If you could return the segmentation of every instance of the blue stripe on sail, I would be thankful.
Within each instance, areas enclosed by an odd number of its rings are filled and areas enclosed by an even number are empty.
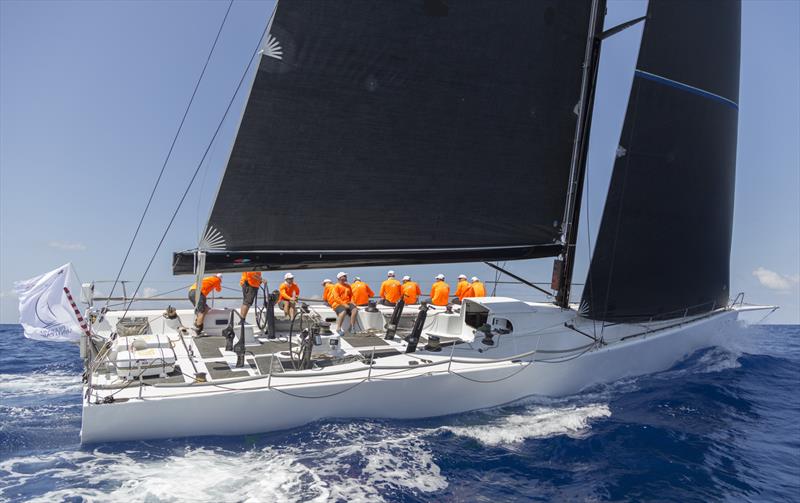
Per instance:
[[[635,71],[635,76],[673,87],[682,90],[687,91],[700,96],[712,99],[732,107],[738,111],[738,104],[732,100],[696,87],[641,70],[637,69]]]

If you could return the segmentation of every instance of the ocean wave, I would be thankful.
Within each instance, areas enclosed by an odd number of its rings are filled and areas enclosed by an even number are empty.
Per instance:
[[[60,372],[56,373],[5,374],[0,374],[0,397],[14,397],[38,395],[62,395],[80,393],[81,389],[81,376],[73,373],[65,373]]]
[[[558,435],[565,435],[575,438],[585,437],[591,428],[591,419],[608,417],[612,414],[608,404],[589,404],[558,407],[533,406],[521,414],[513,414],[500,417],[488,424],[479,424],[464,426],[446,426],[441,428],[460,436],[470,437],[484,444],[490,446],[519,444],[527,439],[536,438],[546,438]]]
[[[188,445],[158,455],[141,448],[119,452],[107,452],[101,447],[91,452],[69,451],[43,455],[11,458],[0,463],[0,496],[9,497],[16,493],[28,493],[29,487],[50,479],[54,489],[38,495],[30,501],[51,501],[69,497],[96,501],[129,500],[182,501],[381,501],[386,491],[405,490],[415,493],[428,493],[445,488],[448,484],[434,461],[432,452],[413,430],[403,432],[369,422],[356,424],[325,423],[310,438],[304,434],[304,441],[288,442],[282,447],[271,446],[241,450]]]

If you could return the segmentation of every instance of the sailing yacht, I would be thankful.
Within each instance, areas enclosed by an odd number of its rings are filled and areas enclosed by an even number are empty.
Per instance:
[[[336,315],[328,306],[307,302],[288,320],[268,292],[244,321],[231,309],[211,309],[201,334],[192,331],[193,311],[168,309],[109,311],[91,307],[80,346],[86,361],[81,438],[84,443],[204,435],[235,435],[286,429],[329,417],[422,418],[507,404],[531,395],[564,396],[597,384],[663,370],[733,329],[742,310],[765,309],[730,297],[729,274],[738,118],[740,10],[739,1],[650,0],[646,17],[603,31],[605,0],[487,2],[475,0],[437,0],[380,2],[278,1],[267,30],[236,137],[205,231],[197,246],[173,255],[173,273],[201,278],[207,273],[435,263],[488,262],[555,257],[550,304],[503,297],[469,298],[459,306],[416,305],[363,308],[346,336],[330,329]],[[644,29],[626,115],[591,265],[579,302],[571,302],[572,274],[598,67],[603,40],[640,21]],[[369,213],[353,217],[339,201],[356,189]],[[478,192],[485,203],[481,209],[464,208],[457,194]],[[385,189],[403,190],[403,204],[392,202]]]

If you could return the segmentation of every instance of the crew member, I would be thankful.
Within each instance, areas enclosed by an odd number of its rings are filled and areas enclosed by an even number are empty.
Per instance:
[[[336,291],[335,285],[333,284],[331,280],[326,278],[322,281],[323,289],[323,298],[328,305],[333,309],[336,314],[337,318],[336,332],[339,336],[344,334],[341,328],[344,318],[347,313],[347,307],[343,304]]]
[[[350,331],[352,332],[356,325],[357,319],[358,308],[353,302],[353,294],[352,289],[348,281],[348,275],[344,272],[339,272],[337,275],[337,284],[335,285],[336,293],[345,309],[345,312],[351,316],[350,322]],[[345,318],[342,315],[342,320]],[[341,328],[341,323],[339,325]]]
[[[222,274],[219,273],[213,276],[208,276],[202,279],[200,289],[199,302],[196,298],[197,283],[193,284],[190,288],[188,293],[188,297],[190,301],[195,308],[196,318],[194,324],[195,331],[199,334],[203,329],[203,324],[205,315],[210,309],[207,304],[207,295],[213,290],[221,292],[222,288],[221,283]]]
[[[471,279],[471,283],[473,291],[475,297],[486,297],[486,292],[484,283],[480,281],[478,277],[474,276]]]
[[[444,281],[446,277],[442,274],[438,274],[435,278],[435,282],[432,284],[430,295],[432,304],[438,306],[445,306],[449,303],[450,286]]]
[[[381,298],[380,303],[387,306],[394,306],[402,296],[402,292],[401,283],[396,280],[394,271],[390,270],[387,274],[387,279],[382,283],[379,294]]]
[[[457,288],[455,293],[456,299],[454,299],[455,302],[461,304],[464,298],[474,297],[474,293],[471,284],[467,281],[467,277],[462,273],[458,278]]]
[[[299,286],[295,283],[293,274],[289,272],[284,275],[284,281],[279,287],[279,296],[278,305],[289,319],[293,319],[296,313],[296,304],[300,294]]]
[[[413,304],[417,304],[419,296],[421,295],[421,291],[420,287],[416,282],[412,281],[410,276],[407,275],[402,278],[402,292],[405,305]]]
[[[351,284],[351,288],[353,297],[352,301],[357,306],[363,306],[368,305],[370,298],[374,296],[375,294],[367,283],[363,282],[360,277],[355,277],[355,281]]]
[[[253,272],[243,272],[241,276],[240,283],[242,290],[243,299],[240,311],[242,320],[245,320],[249,310],[255,301],[259,287],[265,281],[263,281],[261,272],[255,271]]]

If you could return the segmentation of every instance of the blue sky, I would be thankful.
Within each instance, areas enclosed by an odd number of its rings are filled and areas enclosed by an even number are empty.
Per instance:
[[[0,323],[17,322],[13,281],[30,277],[71,260],[82,281],[114,278],[228,3],[219,1],[112,2],[108,1],[5,1],[0,2]],[[773,322],[800,323],[800,33],[800,2],[792,0],[743,2],[741,80],[736,204],[731,269],[732,292],[746,291],[748,301],[781,305]],[[123,278],[134,281],[139,278],[188,179],[208,142],[272,9],[272,2],[236,1],[141,234]],[[587,236],[596,233],[624,113],[641,32],[639,26],[605,41],[590,152],[587,205],[582,216],[576,282],[583,281],[588,263]],[[170,252],[192,247],[206,219],[234,134],[235,124],[244,103],[239,96],[223,128],[144,285],[148,293],[181,287],[191,280],[170,275]],[[494,275],[482,264],[403,267],[425,286],[439,270],[452,278],[461,271],[490,279]],[[609,0],[607,27],[645,13],[645,2]],[[550,279],[551,259],[508,264],[511,271],[540,282]],[[333,271],[311,271],[297,274],[305,295],[318,293],[320,279]],[[542,297],[519,285],[500,285],[498,293],[533,299]],[[366,268],[350,272],[375,283],[382,279],[385,269]],[[226,286],[237,287],[237,275],[226,275]]]

